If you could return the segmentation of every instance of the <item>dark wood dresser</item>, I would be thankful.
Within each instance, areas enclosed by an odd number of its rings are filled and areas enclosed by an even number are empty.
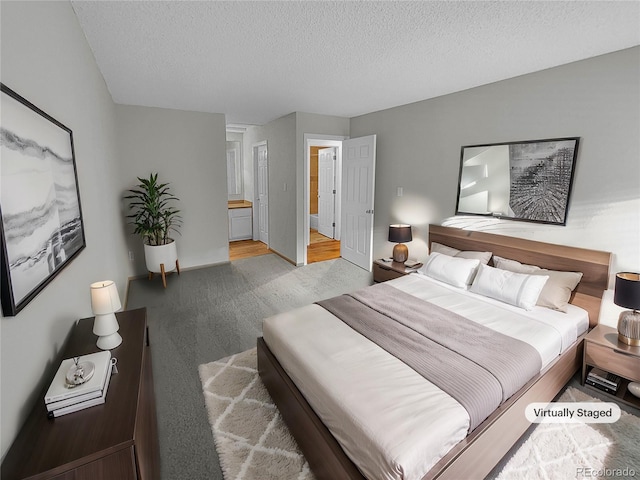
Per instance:
[[[2,463],[1,476],[2,480],[27,479],[86,480],[155,480],[160,478],[159,452],[151,358],[145,308],[116,313],[123,343],[111,351],[117,362],[118,373],[112,376],[104,404],[48,420],[43,398],[53,376],[47,381],[40,400],[32,410]],[[97,338],[92,332],[94,318],[86,318],[77,323],[56,365],[63,359],[99,351],[96,345]]]

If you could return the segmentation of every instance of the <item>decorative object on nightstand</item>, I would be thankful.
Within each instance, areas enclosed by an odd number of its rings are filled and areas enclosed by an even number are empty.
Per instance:
[[[599,389],[615,395],[620,387],[622,380],[620,376],[607,372],[594,366],[589,372],[585,381],[585,383]]]
[[[618,322],[618,337],[620,341],[628,345],[636,346],[640,346],[640,305],[640,274],[628,272],[621,272],[616,274],[614,303],[620,307],[633,309],[621,312]]]
[[[408,258],[408,247],[404,243],[412,241],[411,225],[401,224],[394,224],[389,226],[389,232],[388,241],[396,244],[393,249],[393,261],[395,262],[404,263]]]
[[[121,304],[116,285],[113,281],[108,280],[94,283],[90,285],[92,310],[95,316],[93,331],[98,337],[97,346],[103,350],[109,350],[119,346],[122,342],[122,337],[118,334],[119,326],[116,317],[114,313],[121,308]]]
[[[628,384],[627,388],[630,393],[636,397],[640,398],[640,382],[632,382]]]

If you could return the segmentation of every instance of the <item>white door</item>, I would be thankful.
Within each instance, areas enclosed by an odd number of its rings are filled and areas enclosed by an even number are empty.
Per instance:
[[[318,232],[323,235],[330,238],[335,238],[335,198],[336,194],[335,185],[335,167],[336,155],[334,147],[318,150]]]
[[[376,135],[362,137],[343,141],[342,212],[341,256],[347,260],[371,272],[372,263],[373,219],[376,145]]]
[[[259,217],[258,222],[258,228],[259,232],[258,239],[268,245],[268,227],[269,223],[268,218],[268,166],[267,145],[257,145],[258,185],[258,213]]]

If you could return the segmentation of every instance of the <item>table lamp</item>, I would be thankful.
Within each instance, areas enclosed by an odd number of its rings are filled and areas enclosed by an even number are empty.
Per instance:
[[[101,350],[109,350],[114,348],[121,344],[123,338],[118,334],[119,326],[116,317],[114,313],[121,308],[121,304],[116,285],[113,281],[108,280],[90,284],[91,300],[92,310],[95,316],[93,329],[93,333],[98,336],[97,345]]]
[[[393,249],[393,261],[395,262],[404,263],[408,258],[408,247],[403,243],[412,241],[411,225],[399,224],[389,225],[389,232],[388,241],[396,244]]]
[[[616,274],[614,299],[614,303],[620,307],[633,309],[621,312],[618,321],[618,337],[620,341],[628,345],[636,346],[640,346],[640,305],[640,273],[622,272]]]

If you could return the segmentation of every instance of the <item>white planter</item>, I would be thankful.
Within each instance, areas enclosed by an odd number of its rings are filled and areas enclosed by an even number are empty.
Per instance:
[[[164,272],[170,272],[176,270],[176,263],[178,259],[177,253],[176,242],[172,239],[171,242],[165,245],[153,246],[144,244],[145,259],[147,270],[154,273],[162,273],[161,264],[164,264]]]

